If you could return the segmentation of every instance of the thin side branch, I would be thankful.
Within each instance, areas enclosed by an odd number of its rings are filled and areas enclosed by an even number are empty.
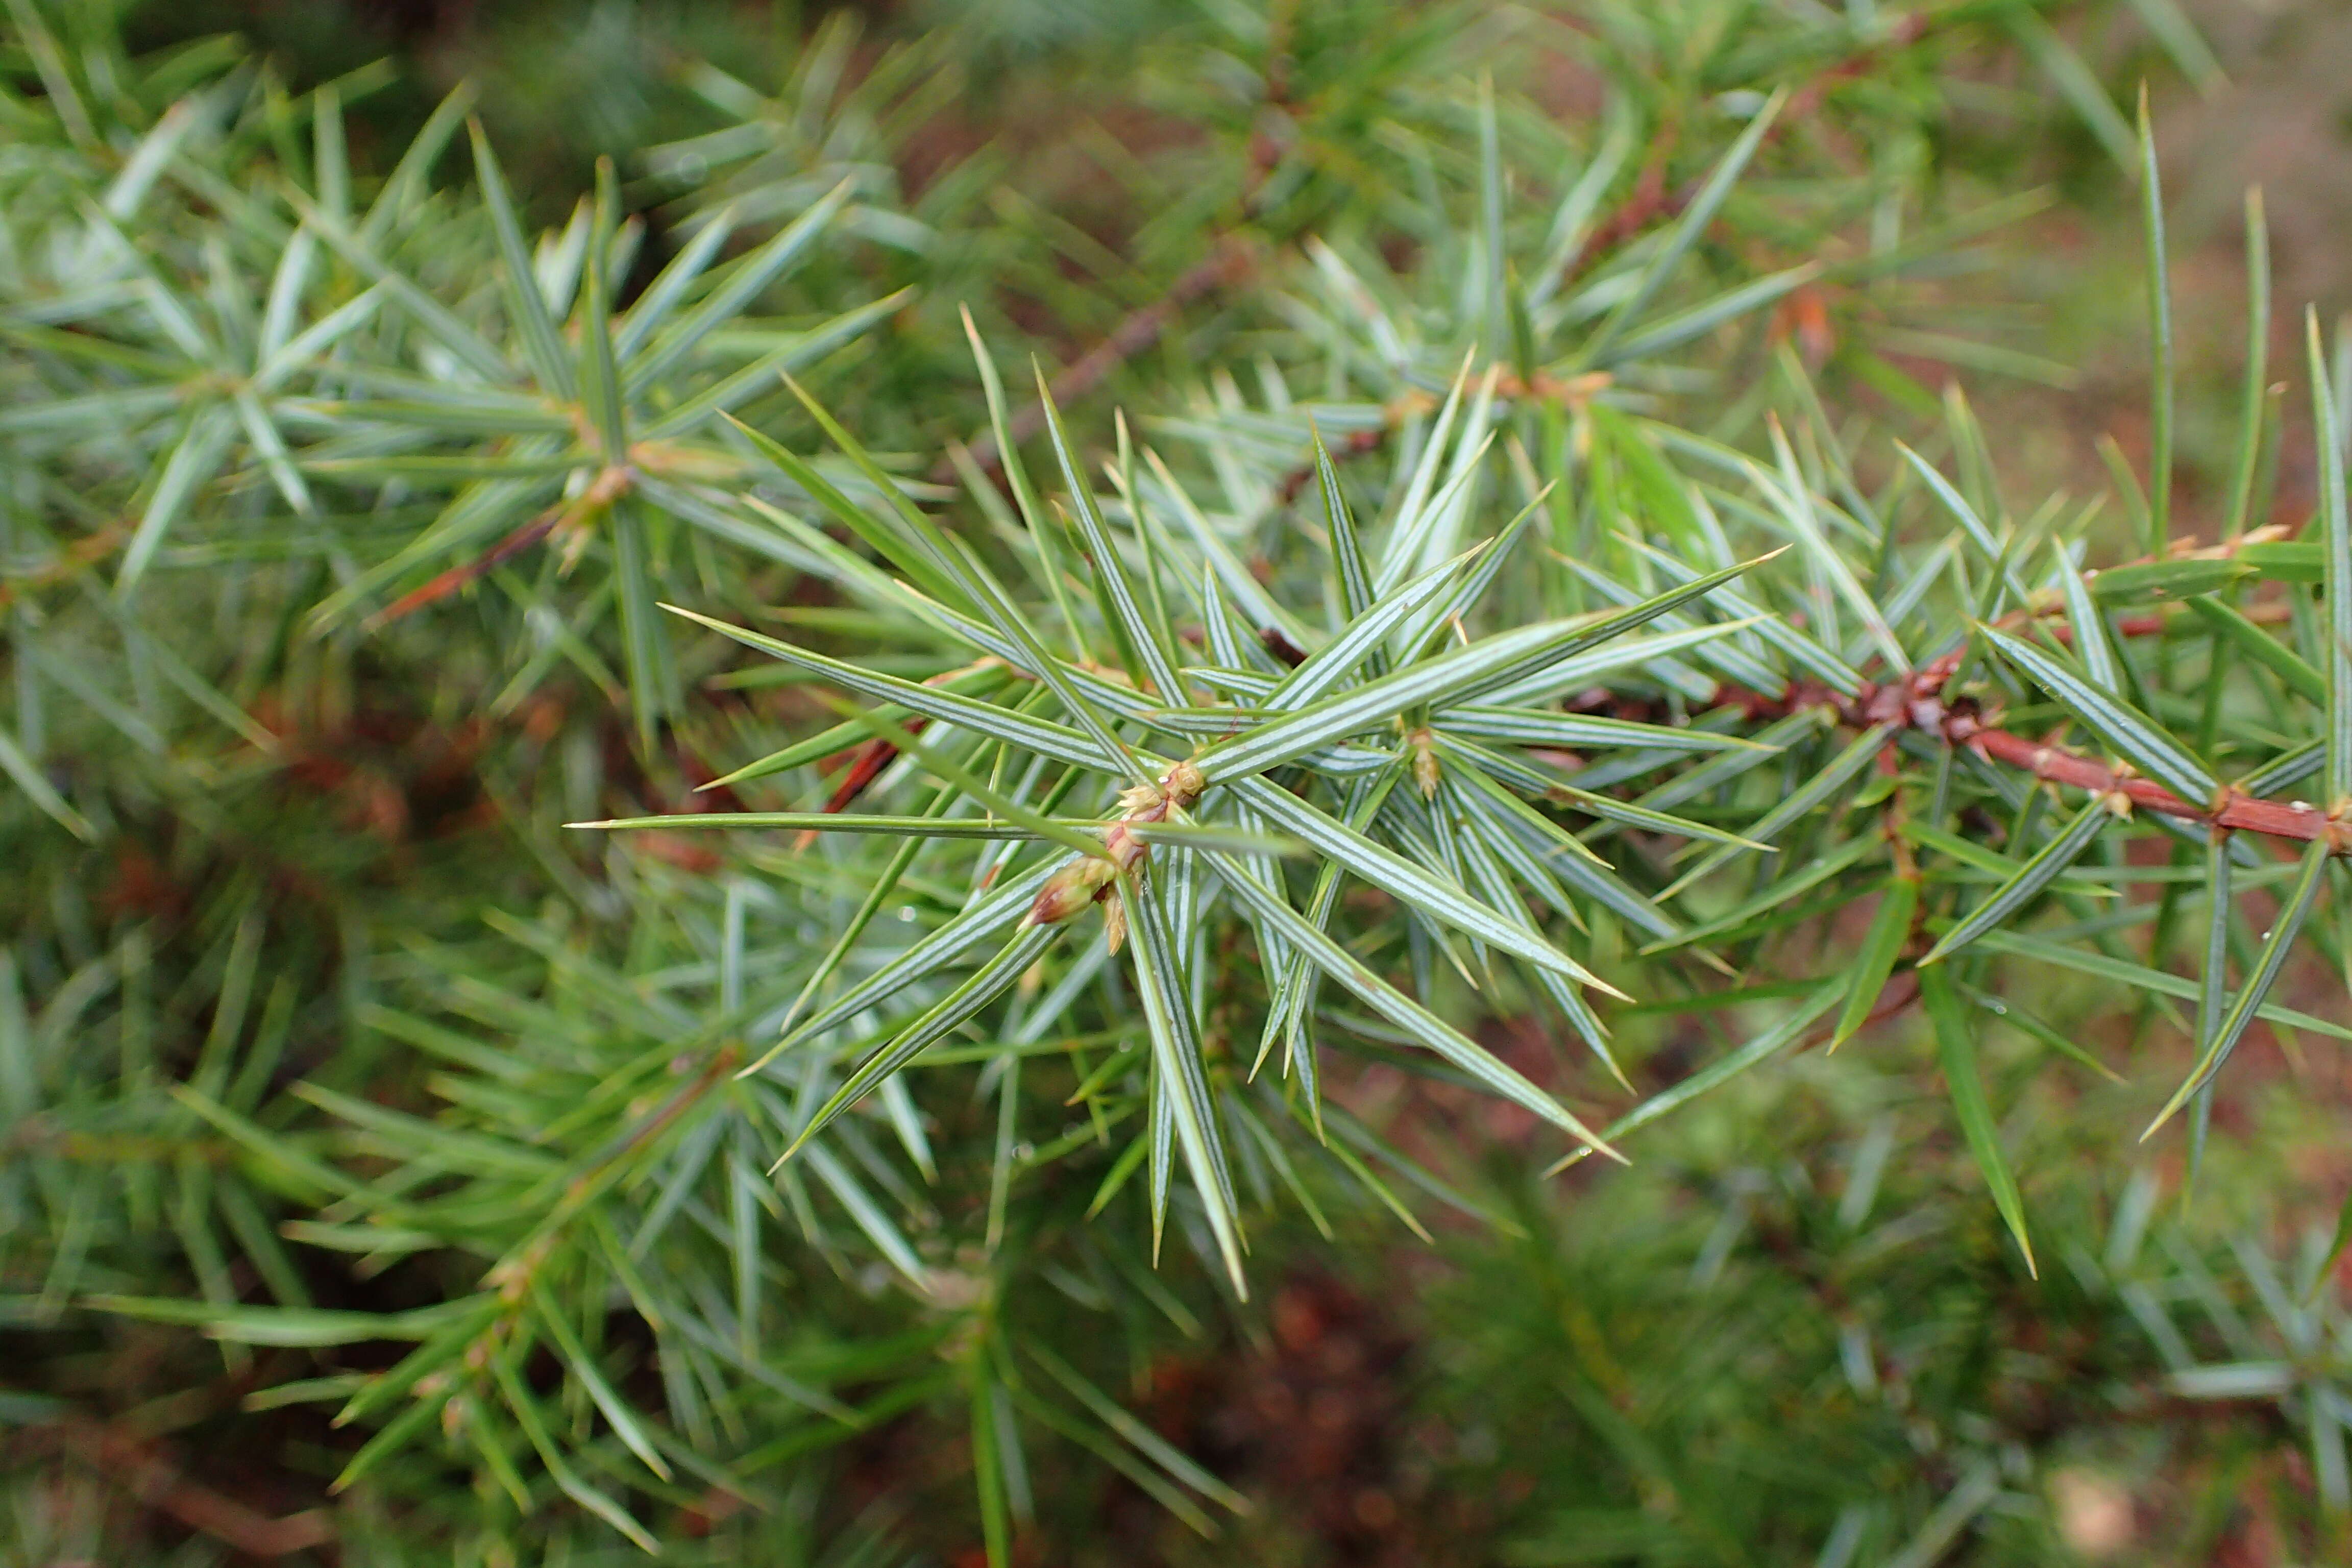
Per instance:
[[[2306,842],[2326,837],[2338,853],[2352,854],[2352,823],[2332,818],[2309,802],[2264,800],[2224,784],[2212,803],[2190,803],[2152,782],[2075,752],[2004,730],[1971,699],[1945,700],[1941,689],[1957,667],[1957,656],[1948,656],[1898,683],[1865,683],[1852,698],[1810,683],[1796,683],[1777,698],[1727,686],[1717,689],[1717,704],[1741,707],[1754,719],[1772,719],[1810,709],[1829,711],[1849,728],[1859,730],[1881,723],[1898,723],[1951,746],[1964,746],[1987,760],[2030,773],[2040,780],[2101,795],[2119,795],[2139,808],[2211,826]]]
[[[1065,405],[1086,396],[1129,359],[1153,346],[1184,307],[1243,280],[1256,268],[1256,248],[1244,234],[1231,231],[1220,237],[1209,256],[1179,276],[1160,298],[1129,314],[1112,332],[1053,379],[1049,388],[1055,405]],[[1010,420],[1010,433],[1016,445],[1033,438],[1045,427],[1045,407],[1041,402],[1031,402]],[[1003,461],[992,432],[983,431],[969,443],[970,455],[983,473],[995,474]],[[952,467],[942,465],[932,473],[935,482],[949,483],[956,479]]]
[[[186,1477],[173,1463],[120,1426],[76,1415],[58,1422],[50,1430],[60,1447],[146,1507],[171,1517],[185,1527],[248,1557],[269,1559],[331,1547],[336,1539],[330,1514],[317,1508],[274,1518]]]

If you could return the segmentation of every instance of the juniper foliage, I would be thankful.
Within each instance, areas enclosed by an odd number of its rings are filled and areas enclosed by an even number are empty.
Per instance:
[[[963,1432],[975,1532],[994,1564],[1037,1520],[1048,1455],[1083,1454],[1203,1533],[1251,1501],[1129,1408],[1161,1348],[1244,1311],[1267,1237],[1511,1216],[1464,1171],[1417,1158],[1331,1085],[1373,1065],[1505,1100],[1541,1124],[1555,1167],[1639,1159],[1655,1124],[1731,1082],[1925,1023],[1934,1102],[2034,1289],[2072,1292],[2178,1396],[2272,1402],[2300,1432],[2323,1510],[2352,1505],[2333,1248],[2234,1259],[2265,1316],[2241,1317],[2187,1241],[2150,1263],[2151,1190],[2130,1186],[2101,1240],[2032,1212],[1988,1056],[2030,1042],[2051,1072],[2115,1072],[2076,1041],[2081,987],[2196,1049],[2142,1134],[2204,1145],[2215,1084],[2254,1026],[2352,1039],[2343,1005],[2290,1006],[2281,976],[2352,959],[2352,558],[2342,393],[2315,319],[2305,365],[2272,367],[2262,209],[2249,205],[2250,357],[2220,527],[2179,526],[2163,208],[2144,107],[2136,129],[2040,6],[1230,6],[1165,24],[1108,90],[1192,131],[1155,155],[1061,124],[1133,215],[1115,250],[987,149],[908,190],[897,162],[995,56],[953,27],[875,51],[836,19],[806,40],[772,91],[708,62],[677,68],[703,124],[597,175],[568,219],[541,229],[461,90],[393,157],[352,155],[372,69],[298,92],[226,40],[131,56],[110,8],[12,0],[1,281],[9,862],[0,964],[0,1289],[10,1336],[58,1363],[147,1321],[216,1342],[186,1387],[249,1413],[319,1408],[345,1548],[499,1561],[620,1542],[687,1558],[773,1538],[806,1561],[874,1561],[892,1536],[826,1502],[824,1453],[923,1411]],[[2045,374],[2027,343],[1949,333],[1937,282],[2036,197],[1961,205],[1938,187],[1959,63],[2021,60],[2145,201],[2157,362],[2149,461],[2102,504],[2014,497],[1970,407],[1901,367]],[[2017,1432],[1957,1422],[1917,1486],[1822,1466],[1776,1500],[1721,1479],[1672,1527],[1627,1511],[1611,1554],[1673,1562],[1769,1530],[1825,1562],[1928,1562],[2026,1482]],[[1884,1246],[1885,1121],[1817,1220],[1825,1249]],[[2284,375],[2305,382],[2320,468],[2315,516],[2275,508]],[[1667,1027],[1724,1018],[1732,1043],[1668,1079],[1647,1070]],[[1546,1072],[1498,1051],[1484,1020],[1532,1017],[1573,1049]],[[2133,18],[2193,79],[2215,68],[2169,3],[2137,0]],[[8,1419],[71,1430],[72,1380],[32,1374]],[[1839,1331],[1855,1397],[1884,1392],[1879,1352]],[[1567,72],[1601,107],[1554,112],[1530,60]]]

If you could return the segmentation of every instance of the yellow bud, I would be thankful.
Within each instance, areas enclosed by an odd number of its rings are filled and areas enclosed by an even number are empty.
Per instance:
[[[1187,808],[1195,802],[1207,787],[1205,778],[1191,762],[1178,762],[1166,774],[1164,784],[1167,795],[1171,803],[1180,809]]]
[[[1105,925],[1107,953],[1115,957],[1122,947],[1127,932],[1126,905],[1122,898],[1113,897],[1105,902]]]
[[[1412,755],[1412,767],[1414,779],[1425,800],[1434,798],[1440,781],[1440,763],[1435,752],[1432,731],[1424,727],[1410,731],[1405,738]]]

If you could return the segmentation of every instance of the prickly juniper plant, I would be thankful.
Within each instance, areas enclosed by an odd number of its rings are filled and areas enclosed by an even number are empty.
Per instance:
[[[1638,1159],[1654,1125],[1735,1079],[1924,1022],[1924,1081],[2030,1276],[2054,1254],[2019,1181],[1986,1053],[2018,1040],[2110,1074],[2041,999],[2087,984],[2195,1051],[2142,1135],[2204,1142],[2217,1082],[2253,1026],[2350,1039],[2339,987],[2298,1011],[2280,982],[2352,932],[2352,550],[2339,393],[2315,319],[2307,331],[2316,512],[2281,513],[2263,210],[2249,203],[2250,354],[2223,511],[2203,535],[2174,517],[2172,341],[2154,154],[2040,9],[1575,7],[1575,20],[1490,8],[1245,7],[1171,25],[1122,80],[1202,136],[1117,175],[1144,216],[1125,261],[983,153],[908,198],[890,160],[967,82],[952,31],[865,62],[843,24],[823,29],[772,96],[711,65],[680,78],[717,121],[597,174],[567,222],[540,231],[461,92],[379,174],[349,152],[371,71],[297,94],[226,45],[131,58],[109,11],[12,3],[1,266],[9,870],[0,973],[0,1321],[40,1346],[94,1346],[140,1319],[217,1341],[204,1406],[328,1411],[338,1523],[269,1540],[499,1561],[608,1541],[717,1560],[736,1513],[861,1562],[888,1533],[825,1502],[823,1451],[951,1412],[992,1563],[1038,1518],[1041,1453],[1067,1445],[1205,1533],[1251,1501],[1123,1403],[1160,1349],[1247,1300],[1267,1236],[1449,1207],[1527,1237],[1460,1173],[1416,1162],[1343,1091],[1367,1064],[1497,1098],[1537,1119],[1556,1164]],[[2143,196],[2158,365],[2150,460],[2106,505],[2014,504],[1966,400],[1927,395],[1878,348],[2031,369],[2017,346],[1935,337],[1924,278],[2021,205],[1927,216],[1945,66],[1991,47],[2038,67]],[[2271,1401],[2305,1441],[2321,1506],[2346,1507],[2344,1324],[2318,1294],[2334,1252],[2238,1256],[2269,1328],[2215,1312],[2221,1351],[2174,1323],[2203,1262],[2148,1263],[2153,1188],[2137,1182],[2099,1247],[2058,1245],[2069,1286],[2184,1397]],[[1888,1503],[1831,1473],[1774,1516],[1827,1561],[1929,1561],[2017,1480],[2020,1447],[1977,1434],[1948,1456],[1951,1484]],[[1513,50],[1556,57],[1606,89],[1597,118],[1559,120],[1508,77]],[[1732,1019],[1734,1045],[1668,1076],[1649,1070],[1660,1018]],[[1054,375],[1023,329],[1008,290],[1103,335]],[[1887,1147],[1857,1153],[1833,1229],[1861,1248]],[[78,1433],[69,1386],[29,1379],[9,1419]],[[1490,1043],[1504,1017],[1574,1045],[1548,1075]],[[2132,7],[2193,78],[2214,68],[2168,4]]]

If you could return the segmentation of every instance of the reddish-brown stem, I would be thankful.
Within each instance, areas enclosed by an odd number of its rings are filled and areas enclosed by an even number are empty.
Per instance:
[[[11,581],[0,581],[0,610],[5,610],[20,595],[66,580],[102,560],[131,535],[132,529],[120,522],[109,524],[65,547],[55,563],[33,570]]]
[[[1697,179],[1669,191],[1666,168],[1679,142],[1681,123],[1671,120],[1660,128],[1646,155],[1642,170],[1623,202],[1593,226],[1585,240],[1562,268],[1561,282],[1570,280],[1590,259],[1622,245],[1654,224],[1679,216],[1704,184]],[[1924,38],[1933,24],[1926,15],[1916,15],[1901,20],[1885,37],[1820,73],[1789,100],[1785,111],[1769,134],[1774,139],[1817,110],[1833,85],[1865,73],[1883,55],[1906,48]]]
[[[1695,183],[1669,194],[1666,185],[1667,165],[1679,138],[1679,121],[1669,121],[1654,139],[1641,172],[1624,201],[1595,225],[1561,268],[1562,284],[1572,279],[1591,258],[1603,255],[1626,242],[1652,223],[1678,216],[1697,190]]]
[[[2210,826],[2305,841],[2329,837],[2341,848],[2352,848],[2352,837],[2320,810],[2305,802],[2279,802],[2246,795],[2225,784],[2217,802],[2205,807],[2189,803],[2147,780],[2116,773],[2101,763],[2000,730],[1977,726],[1964,717],[1955,716],[1946,738],[1993,761],[2025,771],[2042,780],[2100,794],[2119,793],[2138,807]]]
[[[854,750],[845,771],[823,809],[829,814],[844,812],[901,752],[898,744],[878,736]],[[926,679],[923,685],[939,686],[996,661],[985,658],[978,664],[940,673]],[[908,716],[899,726],[908,738],[919,733],[929,721],[921,716]],[[810,831],[796,836],[795,849],[805,849],[815,840],[816,833]]]
[[[556,507],[546,510],[513,531],[480,556],[440,574],[398,599],[369,619],[369,629],[378,628],[460,591],[544,540],[563,518],[565,508]]]
[[[1218,240],[1208,257],[1179,276],[1158,299],[1129,314],[1111,333],[1052,379],[1049,391],[1057,407],[1085,397],[1130,358],[1154,344],[1185,306],[1243,279],[1255,266],[1255,249],[1243,234],[1228,232]],[[1009,421],[1009,434],[1016,446],[1034,437],[1046,425],[1046,411],[1043,402],[1031,402]],[[992,431],[981,434],[970,445],[971,457],[983,472],[993,474],[1003,462]],[[953,482],[954,468],[943,465],[932,473],[936,482]]]
[[[546,539],[560,527],[575,526],[604,510],[627,491],[634,479],[632,470],[625,465],[606,466],[578,496],[549,508],[518,528],[478,558],[446,571],[397,600],[369,620],[371,631],[456,593]]]
[[[856,753],[822,810],[829,814],[842,813],[900,754],[897,744],[878,737],[865,743]],[[919,716],[909,716],[900,726],[909,735],[919,732],[928,721]],[[804,850],[819,837],[814,829],[797,835],[794,849]]]
[[[139,1501],[239,1553],[257,1558],[274,1558],[331,1546],[336,1538],[329,1514],[316,1508],[280,1517],[268,1516],[226,1495],[187,1479],[174,1464],[121,1427],[69,1416],[53,1427],[60,1446]]]
[[[1945,700],[1941,689],[1955,670],[1957,658],[1949,655],[1897,683],[1866,683],[1851,698],[1810,683],[1795,683],[1776,698],[1726,685],[1716,692],[1717,705],[1740,707],[1754,720],[1776,718],[1809,709],[1827,710],[1852,729],[1895,722],[2045,781],[2104,795],[2121,795],[2134,806],[2200,824],[2293,840],[2328,839],[2338,852],[2352,853],[2352,824],[2337,821],[2309,803],[2263,800],[2225,784],[2212,802],[2189,802],[2158,784],[2070,750],[2009,731],[1988,720],[1972,699]]]

